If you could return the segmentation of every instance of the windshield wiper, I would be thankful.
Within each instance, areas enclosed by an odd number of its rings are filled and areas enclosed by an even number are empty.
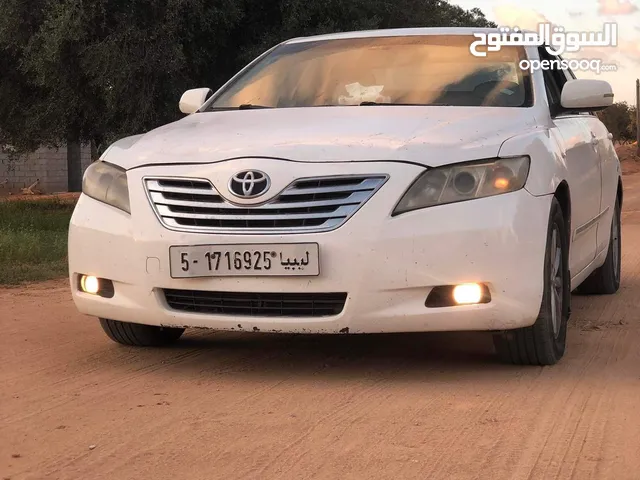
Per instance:
[[[386,103],[381,103],[373,101],[364,101],[360,103],[359,106],[369,106],[388,105],[396,105],[398,104]]]
[[[269,109],[274,107],[260,105],[250,104],[242,104],[238,106],[222,107],[216,107],[214,106],[207,109],[207,111],[216,111],[235,110],[239,110],[262,109]]]
[[[261,109],[267,109],[272,108],[274,107],[260,105],[250,104],[242,104],[237,107],[238,110]]]
[[[386,103],[370,101],[365,101],[358,104],[361,106],[426,106],[454,106],[450,104],[440,103],[431,103],[427,104],[413,103]]]

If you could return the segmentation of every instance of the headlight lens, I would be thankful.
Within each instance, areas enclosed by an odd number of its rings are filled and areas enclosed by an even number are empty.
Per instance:
[[[393,215],[397,215],[421,208],[502,194],[515,191],[524,187],[529,173],[530,161],[529,156],[523,156],[452,165],[429,170],[422,174],[404,195],[394,210]]]
[[[125,170],[103,161],[97,161],[89,166],[86,170],[83,179],[82,192],[88,196],[129,213],[130,213],[130,204],[127,179]]]

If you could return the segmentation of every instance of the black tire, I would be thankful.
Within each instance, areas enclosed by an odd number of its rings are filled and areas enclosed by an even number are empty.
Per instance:
[[[559,202],[554,198],[552,202],[548,227],[544,271],[544,288],[540,311],[536,321],[531,327],[505,331],[494,335],[494,346],[501,359],[505,362],[520,365],[555,365],[565,354],[567,326],[570,309],[570,280],[568,268],[568,237],[562,211]],[[555,267],[554,262],[560,248],[559,264]]]
[[[185,329],[179,328],[169,328],[116,321],[114,320],[100,318],[100,323],[107,336],[112,340],[123,345],[133,346],[154,347],[170,345],[176,342],[181,336]]]
[[[613,294],[617,292],[620,286],[621,264],[621,249],[620,206],[618,201],[616,201],[611,227],[611,233],[608,251],[604,264],[593,272],[583,282],[577,289],[577,293],[586,295]]]

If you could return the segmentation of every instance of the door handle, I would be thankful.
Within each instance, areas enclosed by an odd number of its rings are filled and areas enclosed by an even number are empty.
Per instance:
[[[591,140],[591,144],[594,146],[597,146],[599,143],[599,141],[597,137],[593,137]]]

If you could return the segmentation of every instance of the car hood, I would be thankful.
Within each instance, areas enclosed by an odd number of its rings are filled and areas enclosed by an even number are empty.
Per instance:
[[[144,134],[126,138],[112,145],[102,158],[127,169],[148,165],[186,163],[211,163],[235,158],[258,157],[280,158],[299,162],[390,161],[410,162],[432,167],[469,160],[496,157],[501,145],[506,139],[533,127],[536,123],[531,109],[520,108],[460,107],[367,106],[357,107],[326,107],[225,111],[198,113]]]

